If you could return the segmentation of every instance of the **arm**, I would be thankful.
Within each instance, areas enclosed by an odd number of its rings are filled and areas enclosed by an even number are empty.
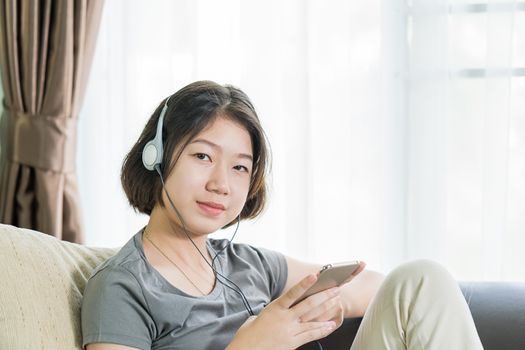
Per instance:
[[[344,314],[346,318],[359,317],[363,317],[372,299],[376,294],[384,279],[384,275],[378,272],[369,270],[365,270],[359,274],[349,283],[342,287],[341,292],[342,299],[345,311]]]
[[[384,278],[383,274],[373,271],[365,270],[361,272],[350,282],[341,287],[340,293],[344,316],[345,318],[358,317],[363,316],[371,300],[379,288]],[[308,274],[318,273],[323,265],[306,263],[286,256],[288,270],[288,278],[283,293],[285,293],[294,285]],[[364,267],[364,263],[362,263],[361,271]]]

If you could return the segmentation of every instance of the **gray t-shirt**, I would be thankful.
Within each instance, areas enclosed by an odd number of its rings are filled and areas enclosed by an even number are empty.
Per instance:
[[[186,294],[172,285],[156,270],[147,261],[144,254],[141,230],[113,257],[101,265],[94,271],[87,284],[82,302],[81,315],[83,345],[100,342],[115,343],[142,349],[214,349],[224,349],[231,340],[238,329],[249,316],[240,297],[237,293],[217,282],[213,290],[207,296],[197,297]],[[227,277],[240,287],[256,316],[263,307],[282,293],[287,279],[287,264],[284,256],[280,253],[243,244],[232,243],[217,258],[215,264],[219,273]],[[226,244],[226,240],[208,239],[208,249],[212,257]]]

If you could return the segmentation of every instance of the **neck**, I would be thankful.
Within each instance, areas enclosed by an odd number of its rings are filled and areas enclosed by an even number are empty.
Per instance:
[[[156,206],[152,212],[146,230],[150,239],[154,242],[167,254],[174,255],[184,263],[194,266],[201,266],[206,267],[208,266],[195,247],[196,246],[205,257],[211,262],[211,259],[206,246],[207,235],[197,235],[186,229],[187,235],[183,227],[168,217],[165,209]],[[189,236],[195,245],[193,245],[188,236]]]

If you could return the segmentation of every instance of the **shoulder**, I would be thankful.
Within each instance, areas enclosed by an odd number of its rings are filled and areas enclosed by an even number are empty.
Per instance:
[[[145,262],[143,258],[143,254],[137,245],[138,234],[136,234],[113,256],[95,268],[92,273],[89,280],[96,278],[100,278],[100,276],[114,275],[122,274],[131,276],[138,266],[143,265]]]
[[[229,243],[229,241],[225,239],[216,240],[210,238],[209,242],[215,252],[221,251],[220,255],[224,256],[229,260],[242,260],[254,264],[266,264],[270,262],[273,264],[281,264],[286,262],[286,258],[282,253],[261,247],[257,247],[243,243]]]
[[[146,282],[142,278],[144,274],[144,262],[141,258],[140,250],[135,247],[134,236],[117,254],[95,269],[88,281],[83,294],[81,309],[83,324],[111,324],[116,318],[119,322],[124,317],[134,317],[138,313],[145,315],[150,314],[149,307],[144,291]]]
[[[83,305],[93,306],[93,304],[106,305],[114,304],[117,300],[126,299],[139,301],[146,306],[143,290],[143,285],[135,272],[134,268],[130,267],[130,264],[118,264],[109,262],[101,266],[93,274],[88,281],[83,294]]]
[[[286,258],[282,253],[268,249],[241,243],[232,243],[228,244],[228,240],[210,240],[213,249],[218,252],[223,249],[219,256],[226,261],[227,265],[231,266],[237,271],[242,271],[248,275],[244,276],[253,283],[258,280],[257,276],[259,276],[269,290],[269,294],[273,299],[280,294],[284,287],[287,279],[288,269]]]
[[[142,251],[137,245],[138,234],[132,237],[121,249],[116,255],[110,258],[95,269],[88,280],[84,293],[84,302],[92,301],[99,302],[107,298],[108,302],[113,302],[112,298],[117,298],[123,294],[134,295],[136,299],[141,300],[143,295],[144,275],[146,264]]]
[[[147,291],[152,282],[147,277],[149,273],[140,243],[141,236],[140,232],[130,239],[117,254],[96,268],[88,281],[83,294],[81,309],[81,319],[83,339],[83,344],[104,342],[125,345],[145,349],[151,347],[151,342],[157,334],[157,327],[150,306],[151,300],[148,296]]]

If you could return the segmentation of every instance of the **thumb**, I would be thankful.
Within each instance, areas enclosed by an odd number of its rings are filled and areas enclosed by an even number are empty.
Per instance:
[[[291,307],[317,280],[317,275],[311,274],[307,276],[297,284],[276,300],[279,305],[287,309]]]

